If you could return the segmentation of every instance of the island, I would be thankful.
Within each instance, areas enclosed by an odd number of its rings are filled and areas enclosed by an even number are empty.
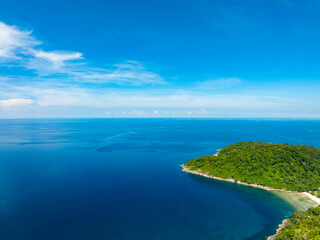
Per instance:
[[[318,204],[320,203],[319,195],[320,179],[320,149],[311,146],[303,145],[280,144],[257,142],[241,142],[229,145],[219,150],[216,154],[212,155],[195,158],[182,165],[183,171],[216,179],[261,188],[268,190],[273,190],[291,193],[303,193]],[[320,239],[320,207],[311,208],[306,211],[298,211],[293,214],[290,219],[286,220],[280,225],[276,235],[269,237],[269,239]]]

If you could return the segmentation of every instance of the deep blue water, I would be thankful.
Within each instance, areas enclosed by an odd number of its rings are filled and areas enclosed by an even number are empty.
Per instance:
[[[283,218],[291,214],[293,210],[291,206],[264,190],[208,179],[182,172],[180,165],[190,159],[195,157],[214,153],[219,149],[229,144],[241,141],[257,141],[296,144],[306,144],[320,147],[320,121],[282,121],[171,119],[109,119],[47,120],[0,120],[0,240],[62,240],[151,239],[195,239],[199,240],[212,239],[261,239],[273,233]]]

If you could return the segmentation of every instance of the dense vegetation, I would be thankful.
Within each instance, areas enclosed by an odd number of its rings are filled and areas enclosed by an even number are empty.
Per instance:
[[[213,176],[224,178],[232,178],[238,181],[249,183],[253,183],[278,189],[282,189],[294,191],[311,191],[320,188],[320,149],[311,146],[303,145],[275,144],[271,143],[251,142],[242,142],[230,145],[220,150],[218,156],[206,156],[193,159],[187,162],[186,165],[190,170],[197,170]]]
[[[278,240],[290,240],[295,239],[299,240],[308,239],[320,239],[320,206],[319,206],[315,208],[311,208],[306,211],[298,211],[294,213],[293,214],[290,219],[286,226],[280,233],[276,235],[275,239]]]
[[[319,198],[320,198],[320,190],[316,190],[314,191],[310,191],[309,193]]]

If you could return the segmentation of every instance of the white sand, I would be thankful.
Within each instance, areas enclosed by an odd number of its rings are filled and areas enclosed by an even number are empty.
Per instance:
[[[319,205],[320,203],[320,198],[317,197],[307,192],[305,192],[303,193]]]

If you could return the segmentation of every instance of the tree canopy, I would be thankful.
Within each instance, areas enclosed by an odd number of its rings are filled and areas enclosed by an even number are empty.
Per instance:
[[[288,240],[295,239],[299,240],[308,239],[320,239],[320,206],[319,206],[315,208],[311,208],[306,211],[298,211],[294,213],[293,214],[290,218],[290,219],[286,226],[280,233],[276,235],[275,239],[278,240]]]
[[[231,178],[245,183],[254,184],[280,189],[295,191],[310,191],[318,189],[320,186],[320,149],[311,146],[303,145],[280,144],[256,142],[240,142],[227,146],[220,150],[217,156],[213,155],[201,157],[188,161],[185,165],[191,170],[196,170],[214,176],[224,178]]]

